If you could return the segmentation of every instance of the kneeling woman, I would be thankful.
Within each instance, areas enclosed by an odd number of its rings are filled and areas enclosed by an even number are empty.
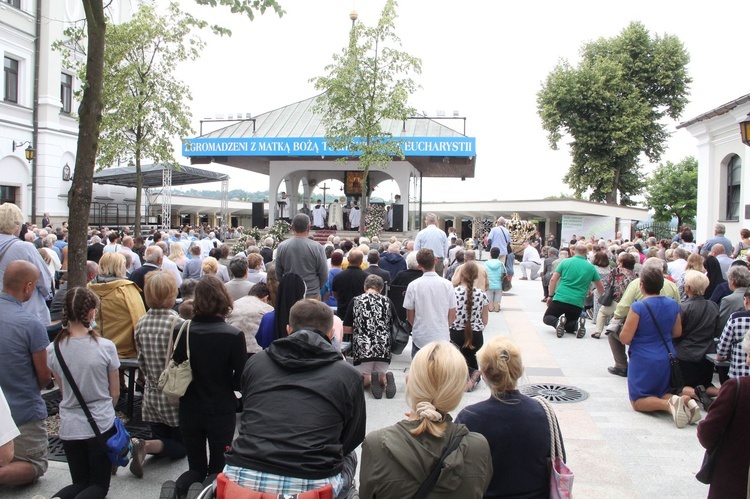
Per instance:
[[[114,403],[119,399],[119,361],[115,344],[109,340],[99,337],[92,328],[99,300],[96,294],[85,288],[73,288],[66,292],[63,305],[62,330],[47,350],[48,363],[60,388],[62,399],[60,406],[60,434],[73,483],[53,495],[62,499],[81,497],[92,498],[104,498],[109,490],[112,466],[106,454],[106,450],[95,435],[94,431],[70,386],[68,379],[64,374],[55,347],[59,347],[60,353],[70,373],[105,440],[115,434],[115,416]]]
[[[362,445],[362,459],[360,478],[360,494],[361,498],[413,497],[437,465],[443,469],[431,491],[430,497],[465,499],[481,498],[488,486],[493,473],[489,445],[483,436],[469,431],[464,425],[453,423],[448,411],[455,409],[461,401],[468,371],[465,361],[458,349],[446,341],[428,343],[413,358],[405,395],[411,406],[409,418],[393,426],[374,431],[368,435]],[[444,464],[439,461],[448,447],[457,443],[457,447],[445,457]]]
[[[549,477],[550,435],[548,418],[545,411],[538,402],[520,393],[516,388],[518,379],[523,375],[523,364],[519,349],[511,340],[503,336],[495,336],[479,350],[477,355],[484,379],[492,393],[489,399],[466,407],[459,413],[457,420],[469,429],[485,436],[492,451],[492,464],[494,473],[484,498],[517,497],[541,499],[549,497]]]
[[[645,266],[640,275],[640,286],[643,297],[641,301],[633,303],[620,336],[621,343],[630,346],[629,353],[630,361],[628,369],[628,387],[631,404],[636,411],[643,412],[665,411],[670,412],[677,427],[681,428],[690,423],[697,423],[702,417],[696,401],[685,395],[676,395],[670,392],[670,364],[669,355],[677,356],[671,339],[680,337],[682,333],[680,305],[672,299],[659,295],[664,283],[662,270],[653,266]]]

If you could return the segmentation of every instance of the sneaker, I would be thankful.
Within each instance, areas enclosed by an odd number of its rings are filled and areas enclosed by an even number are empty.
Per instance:
[[[691,399],[685,407],[689,420],[689,424],[696,424],[702,419],[702,415],[698,404],[695,400]]]
[[[586,318],[581,316],[578,320],[578,326],[577,333],[576,337],[579,339],[584,337],[586,334]]]
[[[379,380],[379,373],[371,373],[371,390],[372,394],[375,399],[381,399],[383,394],[383,388]]]
[[[689,420],[689,416],[685,409],[684,401],[681,396],[673,395],[668,402],[670,411],[677,428],[684,428],[688,424]]]
[[[176,499],[177,496],[176,491],[176,486],[175,481],[171,480],[167,480],[162,485],[160,494],[159,499]]]
[[[385,390],[386,398],[391,399],[395,396],[397,390],[396,388],[395,381],[393,373],[389,371],[386,374],[386,388]]]
[[[559,317],[556,328],[557,337],[562,338],[565,333],[566,317],[567,316],[563,315]]]

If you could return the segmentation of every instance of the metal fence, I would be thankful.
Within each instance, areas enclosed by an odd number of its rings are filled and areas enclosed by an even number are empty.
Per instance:
[[[635,225],[635,230],[640,230],[643,234],[645,240],[651,232],[658,240],[665,239],[670,239],[678,232],[678,227],[663,223],[650,222],[652,223],[639,223]]]

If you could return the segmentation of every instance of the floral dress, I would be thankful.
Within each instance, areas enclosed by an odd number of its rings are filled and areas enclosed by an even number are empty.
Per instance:
[[[352,352],[354,365],[358,365],[364,362],[391,362],[391,347],[390,342],[392,318],[391,303],[387,297],[378,293],[365,293],[353,299],[344,320],[344,325],[352,327]]]

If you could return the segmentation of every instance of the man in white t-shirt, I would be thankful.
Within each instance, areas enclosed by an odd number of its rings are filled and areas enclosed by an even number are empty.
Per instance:
[[[530,270],[530,279],[533,280],[537,279],[539,270],[542,264],[539,254],[535,246],[528,241],[524,241],[523,246],[524,250],[521,264],[522,274],[521,280],[528,280],[527,275],[527,270]]]
[[[412,359],[421,348],[431,342],[442,340],[450,341],[450,325],[455,321],[457,302],[452,283],[435,273],[435,256],[431,249],[423,248],[417,252],[417,260],[419,268],[423,270],[423,276],[409,283],[406,292],[403,305],[406,310],[407,319],[412,325]]]

